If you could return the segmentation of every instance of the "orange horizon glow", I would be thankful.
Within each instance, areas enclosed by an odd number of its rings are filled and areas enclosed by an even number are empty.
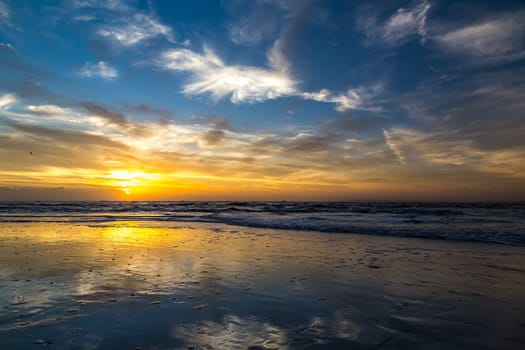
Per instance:
[[[301,179],[269,177],[260,178],[226,177],[207,175],[194,172],[167,173],[142,171],[135,168],[104,171],[58,169],[54,168],[37,174],[31,172],[2,174],[18,180],[3,189],[2,200],[89,200],[109,200],[132,201],[163,200],[334,200],[441,200],[467,201],[488,200],[519,200],[521,194],[501,184],[481,191],[476,190],[477,182],[471,182],[468,187],[464,184],[426,182],[422,180],[417,184],[415,178],[409,186],[401,179],[392,178],[390,182],[349,180],[348,182],[334,183],[333,178],[326,181],[318,181],[322,176]],[[465,196],[465,192],[473,191],[470,195]]]

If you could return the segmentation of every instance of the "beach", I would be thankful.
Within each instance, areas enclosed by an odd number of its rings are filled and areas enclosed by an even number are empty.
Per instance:
[[[139,0],[0,0],[0,350],[481,350],[525,350],[525,1],[464,0],[344,1],[241,0],[199,1]]]
[[[230,225],[221,223],[122,220],[89,222],[2,222],[0,228],[0,346],[7,349],[46,348],[55,349],[381,349],[518,349],[525,341],[525,251],[522,246],[488,243],[261,228]]]

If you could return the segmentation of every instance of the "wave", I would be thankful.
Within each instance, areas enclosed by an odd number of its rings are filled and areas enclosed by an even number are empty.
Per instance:
[[[162,221],[185,222],[193,221],[225,224],[252,227],[340,233],[351,233],[409,237],[432,238],[462,241],[479,241],[525,245],[525,203],[427,203],[323,202],[33,202],[0,202],[0,222],[65,222],[88,223],[115,221]]]

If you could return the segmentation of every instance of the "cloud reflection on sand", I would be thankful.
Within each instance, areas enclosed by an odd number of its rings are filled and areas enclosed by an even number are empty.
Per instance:
[[[317,316],[311,317],[307,323],[298,325],[290,325],[286,327],[280,327],[260,319],[255,316],[240,316],[233,314],[226,314],[219,323],[211,320],[201,320],[191,323],[174,326],[171,337],[184,342],[184,346],[180,349],[192,348],[201,349],[285,349],[317,345],[324,345],[332,343],[337,338],[339,343],[349,345],[381,344],[393,336],[390,332],[380,329],[375,329],[373,333],[365,331],[364,326],[351,319],[351,309],[336,310],[332,316],[325,317]]]
[[[263,322],[254,317],[244,317],[228,314],[223,317],[220,323],[207,320],[199,321],[189,324],[182,325],[174,327],[172,334],[174,338],[184,340],[187,346],[193,346],[197,348],[222,349],[288,349],[288,342],[285,330],[269,323]]]

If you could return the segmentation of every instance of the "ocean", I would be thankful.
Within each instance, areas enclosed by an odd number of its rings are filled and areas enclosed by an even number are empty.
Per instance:
[[[44,346],[54,349],[180,349],[330,349],[458,349],[522,349],[525,342],[525,229],[524,224],[525,204],[474,203],[268,202],[4,202],[0,203],[0,349],[31,349]]]
[[[118,202],[102,201],[100,202],[0,202],[0,222],[60,222],[83,223],[129,221],[200,222],[224,224],[248,227],[266,228],[333,233],[364,234],[391,236],[429,238],[459,241],[475,241],[521,245],[525,245],[525,203],[435,203],[413,202],[236,202],[229,201],[215,202]]]

